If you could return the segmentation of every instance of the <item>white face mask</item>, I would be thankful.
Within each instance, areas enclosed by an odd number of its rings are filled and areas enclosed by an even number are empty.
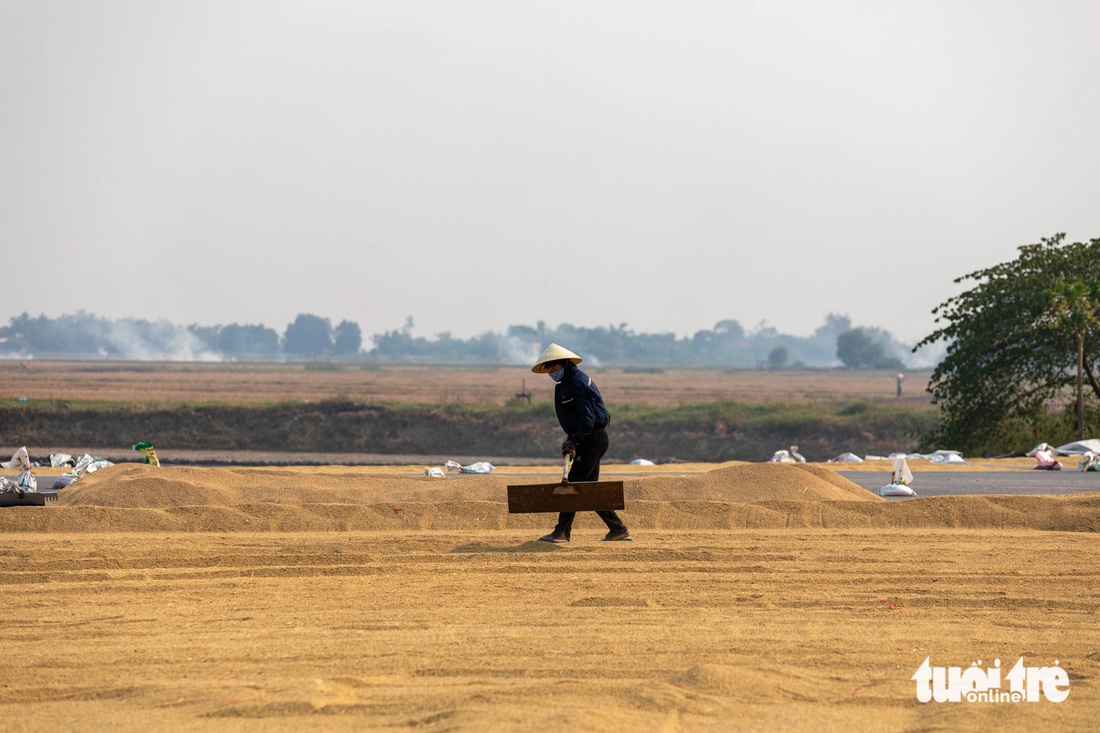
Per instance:
[[[560,382],[564,375],[565,371],[565,367],[560,367],[548,373],[554,382]]]

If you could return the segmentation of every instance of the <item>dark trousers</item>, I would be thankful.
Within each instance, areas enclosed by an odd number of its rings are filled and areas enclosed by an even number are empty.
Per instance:
[[[609,444],[607,431],[601,428],[596,430],[578,445],[576,455],[568,475],[568,481],[573,482],[599,481],[600,461],[607,451]],[[618,532],[626,531],[626,526],[613,510],[596,512],[611,531]],[[553,534],[569,536],[576,512],[561,512]]]

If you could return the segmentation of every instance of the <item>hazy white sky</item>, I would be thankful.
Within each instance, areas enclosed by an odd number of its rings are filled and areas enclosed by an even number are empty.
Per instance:
[[[0,324],[23,311],[54,316],[75,312],[199,324],[262,323],[281,332],[299,312],[358,322],[365,337],[415,321],[414,335],[464,337],[517,324],[627,325],[636,331],[690,334],[728,318],[806,336],[832,311],[914,342],[934,329],[931,309],[960,290],[953,278],[1015,257],[1017,247],[1064,230],[1071,242],[1100,236],[1100,1],[951,0],[616,2],[328,1],[0,0],[0,247],[8,270]]]

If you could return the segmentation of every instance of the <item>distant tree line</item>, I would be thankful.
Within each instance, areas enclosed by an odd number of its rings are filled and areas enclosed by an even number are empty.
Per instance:
[[[263,361],[290,358],[357,358],[361,355],[362,339],[360,328],[356,323],[345,320],[333,327],[328,319],[309,314],[301,314],[288,326],[281,337],[274,329],[261,325],[179,326],[168,322],[126,318],[114,320],[79,312],[54,318],[43,316],[31,317],[26,312],[11,319],[7,327],[0,327],[0,353],[8,356],[89,357],[147,360],[201,360],[234,359]]]
[[[737,320],[720,320],[712,329],[699,331],[687,338],[668,333],[638,333],[621,324],[617,326],[583,327],[563,324],[554,329],[539,321],[535,326],[511,325],[502,333],[488,332],[463,340],[445,331],[431,339],[413,335],[413,318],[409,317],[401,328],[374,335],[367,349],[359,325],[346,319],[333,326],[331,320],[312,314],[299,314],[281,335],[265,325],[178,326],[167,322],[132,319],[112,320],[80,312],[55,318],[20,314],[0,329],[0,354],[10,357],[24,356],[164,360],[238,360],[327,359],[414,363],[526,364],[550,342],[556,342],[584,355],[588,363],[645,367],[698,366],[774,369],[834,367],[887,369],[902,368],[909,347],[896,341],[888,332],[877,328],[853,328],[849,318],[831,313],[820,328],[808,337],[786,335],[764,325],[747,332]]]
[[[511,325],[503,334],[488,332],[464,341],[442,332],[433,340],[412,336],[412,318],[407,320],[404,328],[373,336],[374,346],[368,356],[380,360],[461,363],[527,363],[550,342],[559,343],[599,364],[647,366],[702,366],[776,369],[843,366],[858,369],[903,369],[903,358],[910,348],[897,342],[888,332],[877,328],[853,328],[848,317],[830,314],[823,325],[808,337],[790,336],[765,325],[749,333],[735,320],[722,320],[712,329],[699,331],[689,337],[679,338],[670,333],[638,333],[621,324],[617,326],[581,327],[565,324],[551,329],[541,320],[535,326]]]

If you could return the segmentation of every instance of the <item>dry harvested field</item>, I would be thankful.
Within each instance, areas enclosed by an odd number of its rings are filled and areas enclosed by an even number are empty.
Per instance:
[[[549,380],[522,367],[451,367],[327,365],[322,370],[299,364],[247,364],[68,362],[33,361],[24,363],[0,362],[0,401],[20,398],[127,403],[156,401],[180,404],[270,404],[285,401],[349,400],[372,403],[501,405],[526,390],[536,400],[549,401],[552,391]],[[739,370],[670,369],[660,372],[594,368],[590,370],[610,404],[665,407],[727,399],[748,402],[795,400],[840,403],[856,400],[877,401],[896,399],[896,372],[862,372],[823,370],[774,372]],[[906,374],[902,403],[914,405],[928,404],[928,371]]]
[[[95,730],[584,730],[727,731],[1093,730],[1100,705],[1100,493],[1065,496],[958,496],[886,502],[822,466],[732,463],[630,475],[628,466],[608,466],[608,473],[626,473],[627,508],[621,514],[637,537],[632,543],[600,543],[603,528],[593,514],[580,514],[570,545],[533,542],[553,521],[546,515],[508,515],[504,503],[506,484],[546,481],[545,475],[428,477],[411,475],[417,467],[221,468],[114,466],[84,477],[63,492],[59,507],[0,509],[0,546],[5,622],[0,628],[0,731]],[[944,667],[1011,667],[1021,656],[1029,667],[1059,666],[1069,677],[1066,701],[919,703],[912,677],[925,659]]]

